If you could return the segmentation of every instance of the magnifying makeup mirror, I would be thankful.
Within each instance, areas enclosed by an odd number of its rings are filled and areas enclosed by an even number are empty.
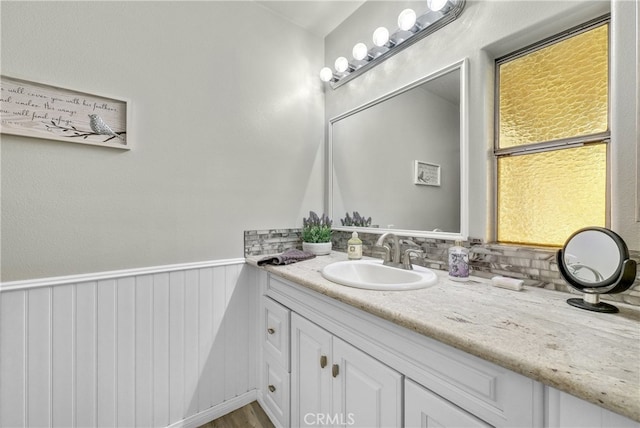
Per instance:
[[[564,246],[557,254],[557,262],[561,276],[575,289],[584,293],[584,298],[572,298],[567,300],[568,304],[582,309],[599,312],[610,313],[618,313],[618,308],[608,303],[604,303],[599,300],[600,294],[612,293],[619,293],[628,289],[634,282],[636,275],[636,262],[630,259],[628,249],[623,239],[614,232],[608,229],[599,227],[589,227],[577,231],[569,237]]]

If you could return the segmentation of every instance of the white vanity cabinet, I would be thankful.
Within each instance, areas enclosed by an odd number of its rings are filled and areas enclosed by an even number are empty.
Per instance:
[[[290,354],[290,310],[264,295],[261,299],[261,317],[260,328],[262,332],[261,361],[261,379],[260,386],[263,398],[262,402],[263,406],[276,426],[288,427],[290,414],[290,376],[289,372]]]
[[[260,284],[263,338],[261,362],[262,384],[258,397],[261,404],[276,426],[291,427],[319,426],[388,427],[549,427],[587,426],[596,428],[639,427],[636,422],[465,352],[359,309],[351,305],[265,271],[258,274]]]
[[[286,416],[278,417],[275,425],[294,426],[326,425],[327,420],[346,426],[402,426],[405,409],[404,394],[404,379],[412,379],[435,397],[442,397],[441,401],[435,401],[444,409],[459,408],[463,414],[473,415],[475,419],[497,427],[530,427],[542,425],[543,387],[535,381],[460,351],[299,285],[271,274],[261,271],[262,301],[275,303],[290,311],[291,329],[290,365],[291,395],[290,419]],[[270,408],[273,396],[265,382],[261,395],[268,414],[276,413]],[[266,370],[273,353],[265,349],[263,370]],[[332,370],[335,364],[337,372],[334,379]],[[263,310],[268,311],[269,304],[265,304]],[[324,421],[316,420],[324,416]]]
[[[489,425],[425,388],[408,379],[405,382],[404,408],[405,422],[405,428],[429,428],[433,427],[450,428],[468,427],[469,428],[489,428]]]
[[[580,399],[551,387],[545,387],[545,428],[564,428],[568,427],[591,428],[640,428],[640,423]]]
[[[315,324],[294,313],[291,318],[291,393],[291,425],[296,427],[311,426],[398,427],[402,427],[402,375],[363,352],[341,340]]]

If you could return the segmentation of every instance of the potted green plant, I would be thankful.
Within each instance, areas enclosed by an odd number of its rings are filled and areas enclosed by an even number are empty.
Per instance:
[[[332,222],[326,214],[322,214],[320,218],[315,212],[310,211],[308,218],[303,218],[302,238],[303,244],[303,250],[316,255],[325,255],[330,253],[332,248],[331,235],[332,237]]]

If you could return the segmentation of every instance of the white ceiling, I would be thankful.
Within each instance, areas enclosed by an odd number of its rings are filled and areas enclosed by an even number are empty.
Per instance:
[[[291,0],[287,1],[277,0],[256,0],[256,2],[269,9],[286,19],[316,35],[323,38],[334,29],[367,0]]]

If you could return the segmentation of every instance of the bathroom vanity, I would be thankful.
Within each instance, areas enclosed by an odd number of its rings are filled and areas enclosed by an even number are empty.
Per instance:
[[[487,280],[472,277],[468,283],[451,282],[444,272],[437,271],[439,283],[426,289],[402,291],[373,291],[342,286],[324,279],[319,272],[328,263],[346,260],[346,254],[337,253],[290,265],[257,267],[258,255],[246,259],[258,272],[261,301],[260,403],[277,426],[431,426],[435,421],[443,426],[550,427],[579,426],[616,427],[640,427],[640,349],[639,310],[621,304],[619,315],[592,314],[568,306],[562,293],[530,288],[518,292],[492,287]]]

